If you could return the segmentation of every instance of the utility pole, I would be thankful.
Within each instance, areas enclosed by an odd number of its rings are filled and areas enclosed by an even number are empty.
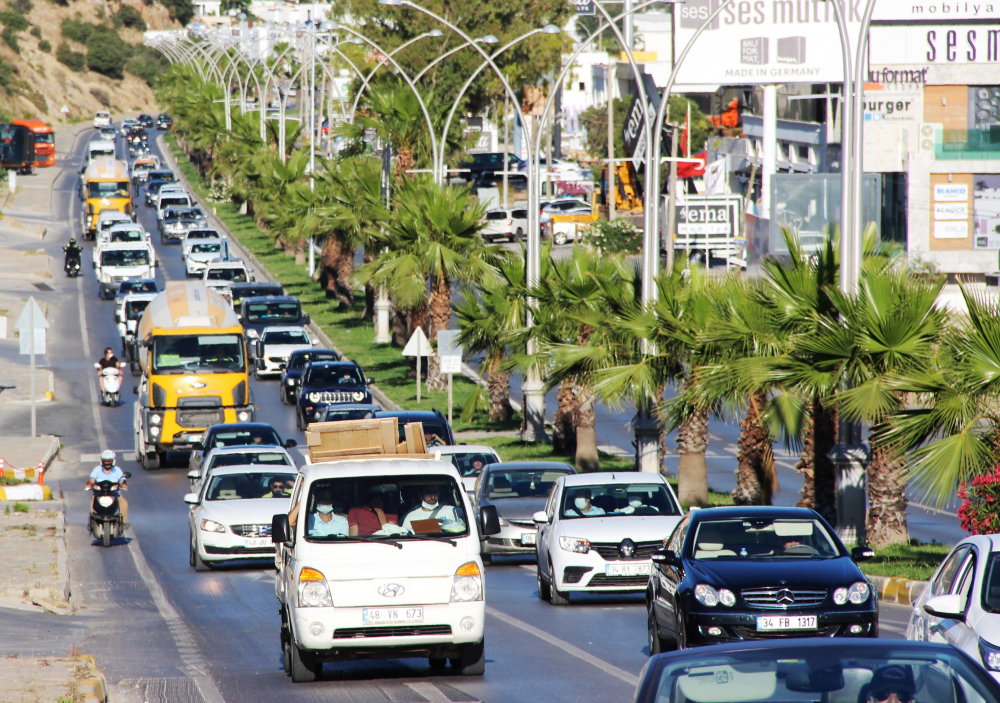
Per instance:
[[[614,146],[613,113],[612,69],[614,65],[609,58],[606,70],[607,122],[608,153],[607,172],[608,176],[607,181],[608,217],[609,221],[615,221],[616,198],[615,183],[615,161]]]

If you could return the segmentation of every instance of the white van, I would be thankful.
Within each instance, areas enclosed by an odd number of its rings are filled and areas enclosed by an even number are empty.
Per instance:
[[[144,244],[149,245],[154,267],[158,265],[151,240],[140,224],[131,222],[115,222],[111,227],[99,234],[93,250],[93,258],[96,265],[100,260],[100,254],[107,247],[113,244]]]
[[[177,192],[173,191],[161,192],[155,202],[156,217],[158,225],[163,218],[165,210],[169,208],[182,208],[193,207],[195,204],[192,198],[185,192]]]
[[[115,142],[102,139],[93,139],[88,145],[88,161],[104,156],[116,157]]]
[[[256,280],[251,274],[254,269],[248,269],[244,262],[238,259],[228,260],[216,260],[208,261],[202,271],[202,281],[206,287],[217,292],[232,303],[232,297],[231,284],[252,282]]]
[[[272,524],[272,540],[276,545],[276,594],[281,606],[281,638],[285,667],[294,682],[314,681],[323,663],[368,658],[427,657],[434,669],[451,664],[461,675],[478,676],[485,671],[484,625],[485,591],[479,535],[500,532],[495,507],[486,505],[479,525],[460,477],[452,464],[425,458],[386,454],[369,458],[312,463],[303,468],[292,492],[289,515],[276,515]],[[357,523],[358,537],[349,536],[351,520]],[[437,507],[429,511],[424,509],[432,499]]]
[[[101,298],[108,299],[114,298],[122,281],[135,278],[155,278],[154,258],[151,245],[146,243],[127,243],[103,244],[95,267],[100,285]]]
[[[96,128],[100,128],[101,126],[110,125],[111,123],[111,117],[110,112],[106,111],[99,111],[95,113],[93,121],[93,126]]]

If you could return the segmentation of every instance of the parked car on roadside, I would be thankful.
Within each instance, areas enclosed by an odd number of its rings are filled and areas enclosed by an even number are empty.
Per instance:
[[[485,215],[485,226],[481,232],[482,237],[491,242],[501,239],[506,239],[511,242],[521,242],[528,227],[527,210],[523,208],[501,208],[488,211]]]

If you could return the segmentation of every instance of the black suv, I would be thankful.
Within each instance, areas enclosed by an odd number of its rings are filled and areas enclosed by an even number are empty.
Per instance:
[[[279,366],[282,372],[279,391],[280,398],[283,404],[291,405],[296,404],[297,388],[303,372],[307,364],[312,362],[341,361],[341,355],[334,350],[322,349],[304,349],[293,352],[286,363]],[[256,345],[247,345],[251,348]]]
[[[172,124],[172,118],[169,114],[165,113],[161,113],[156,120],[156,128],[160,130],[165,130],[169,129]]]
[[[304,366],[297,394],[296,422],[298,429],[304,430],[310,422],[322,421],[325,416],[325,410],[328,405],[341,403],[372,404],[372,396],[367,385],[374,383],[374,379],[366,377],[357,362],[339,362],[318,361],[308,363]]]
[[[405,441],[404,425],[415,422],[423,423],[423,428],[428,448],[435,446],[450,446],[455,444],[453,433],[445,415],[439,410],[435,408],[431,411],[411,410],[388,411],[384,410],[375,413],[375,418],[383,418],[396,417],[398,421],[399,442]]]
[[[140,124],[146,128],[152,128],[154,125],[154,120],[152,116],[148,114],[140,114],[137,119]]]

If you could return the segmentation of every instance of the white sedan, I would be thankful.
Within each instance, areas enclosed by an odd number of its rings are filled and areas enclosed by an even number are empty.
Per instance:
[[[996,680],[1000,682],[1000,534],[970,536],[958,543],[944,560],[913,607],[906,634],[907,639],[951,644],[982,664]]]
[[[241,465],[253,465],[262,468],[287,468],[298,471],[296,465],[285,448],[271,445],[246,445],[242,446],[226,446],[212,448],[202,457],[200,467],[189,471],[188,476],[191,482],[192,491],[199,492],[203,476],[207,476],[215,469],[231,466]]]
[[[289,511],[289,495],[298,475],[296,469],[250,465],[220,468],[212,471],[198,492],[185,495],[184,501],[192,506],[189,515],[189,561],[196,571],[208,571],[210,564],[237,559],[265,559],[272,562],[275,548],[270,539],[272,516]]]
[[[230,254],[227,239],[208,239],[201,241],[195,241],[188,246],[184,260],[187,277],[201,277],[208,264],[214,261],[228,259]]]
[[[644,592],[651,570],[651,554],[662,546],[682,517],[678,502],[670,486],[661,475],[619,472],[578,474],[560,477],[554,486],[544,510],[534,514],[533,518],[538,527],[536,554],[539,597],[556,605],[568,605],[570,592]]]
[[[280,376],[282,372],[282,365],[286,364],[292,352],[309,349],[318,344],[318,340],[310,338],[303,326],[298,325],[265,326],[256,342],[255,357],[255,377],[259,379],[266,376]]]

